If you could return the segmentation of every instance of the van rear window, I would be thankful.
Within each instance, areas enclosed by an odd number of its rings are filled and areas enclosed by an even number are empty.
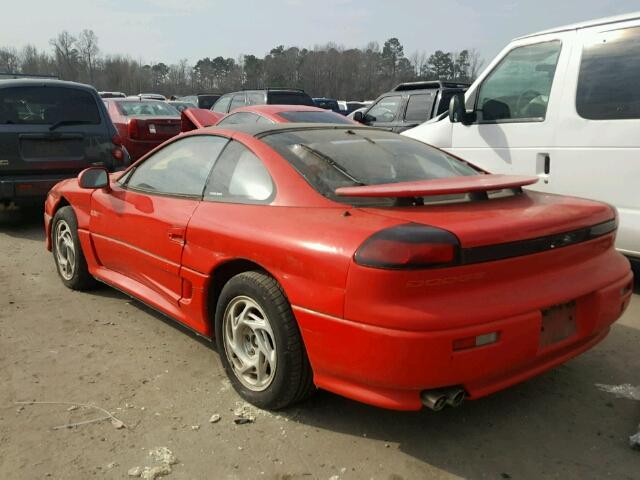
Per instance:
[[[87,91],[67,87],[30,86],[26,87],[12,87],[0,89],[0,124],[17,124],[52,125],[61,122],[75,122],[91,124],[100,124],[101,120],[95,97]]]

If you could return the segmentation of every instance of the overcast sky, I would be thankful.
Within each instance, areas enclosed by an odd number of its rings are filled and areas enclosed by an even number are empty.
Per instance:
[[[206,56],[213,57],[220,55],[235,58],[240,54],[264,55],[273,47],[280,44],[310,48],[332,41],[347,47],[363,47],[370,41],[382,42],[391,37],[399,37],[407,56],[416,51],[453,51],[475,47],[488,62],[513,37],[569,23],[640,10],[640,0],[528,0],[454,0],[444,1],[412,0],[391,2],[380,0],[237,0],[232,1],[198,0],[3,0],[0,33],[0,46],[21,47],[29,43],[41,48],[50,49],[48,40],[64,29],[74,34],[85,28],[93,29],[98,37],[102,54],[122,53],[149,62],[173,63],[184,57],[191,62]]]

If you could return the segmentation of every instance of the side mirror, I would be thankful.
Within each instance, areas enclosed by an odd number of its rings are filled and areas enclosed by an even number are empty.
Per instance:
[[[450,122],[455,123],[461,123],[465,125],[471,124],[475,119],[475,115],[466,111],[464,93],[460,92],[454,94],[450,100],[448,114]]]
[[[356,121],[362,123],[364,120],[364,116],[362,111],[358,111],[354,113],[353,118]]]
[[[107,170],[101,167],[91,167],[82,171],[78,176],[78,183],[81,188],[88,189],[94,189],[109,188],[109,176]]]

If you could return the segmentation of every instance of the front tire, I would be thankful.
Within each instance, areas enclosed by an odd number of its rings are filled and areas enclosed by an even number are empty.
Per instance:
[[[72,207],[68,206],[64,206],[57,211],[53,218],[51,234],[52,236],[52,251],[58,274],[66,287],[75,290],[87,290],[95,287],[97,283],[89,272],[77,233],[77,220]]]
[[[230,279],[222,290],[216,309],[215,320],[215,335],[221,361],[234,388],[245,400],[259,407],[274,410],[284,408],[305,399],[315,390],[311,369],[295,317],[281,287],[273,278],[262,272],[251,271],[239,274]]]

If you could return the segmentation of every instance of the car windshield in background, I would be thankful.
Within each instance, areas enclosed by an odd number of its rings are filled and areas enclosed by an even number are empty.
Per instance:
[[[289,105],[299,105],[316,106],[312,99],[308,95],[292,92],[279,92],[269,91],[268,93],[269,99],[268,104]]]
[[[164,102],[158,101],[122,101],[117,103],[119,109],[123,115],[128,116],[178,116],[180,113],[176,108]]]
[[[288,112],[281,112],[277,115],[291,122],[308,123],[321,123],[344,124],[354,124],[344,116],[331,112],[303,111],[290,111]]]
[[[318,129],[269,133],[261,139],[273,148],[291,163],[302,176],[318,191],[332,200],[352,204],[393,204],[393,199],[359,199],[335,196],[336,188],[352,186],[393,183],[463,176],[476,175],[481,173],[469,165],[441,151],[411,139],[389,132],[370,129]]]
[[[0,89],[0,124],[33,124],[52,125],[61,123],[88,124],[100,124],[101,122],[96,100],[92,94],[84,90],[62,87],[35,87],[16,87]]]

